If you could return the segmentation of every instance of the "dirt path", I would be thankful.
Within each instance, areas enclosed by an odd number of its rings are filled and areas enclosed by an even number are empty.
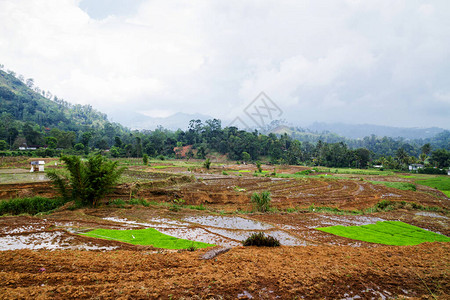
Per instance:
[[[153,254],[142,251],[89,252],[85,251],[37,251],[25,250],[0,252],[0,299],[31,298],[47,298],[64,299],[68,298],[149,299],[161,298],[166,299],[232,299],[250,297],[265,299],[305,297],[309,299],[328,298],[348,298],[358,296],[364,298],[394,298],[400,296],[416,298],[437,296],[442,299],[449,299],[450,281],[448,277],[450,248],[449,244],[429,243],[417,246],[366,248],[342,247],[323,247],[235,248],[211,260],[199,260],[200,255],[205,251]]]

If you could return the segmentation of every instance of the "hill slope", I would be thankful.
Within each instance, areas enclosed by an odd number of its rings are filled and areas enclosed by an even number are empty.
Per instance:
[[[32,89],[32,83],[27,85],[13,75],[0,70],[0,113],[9,113],[15,120],[23,122],[32,122],[44,127],[57,127],[62,130],[78,130],[83,127],[90,126],[98,127],[103,125],[108,122],[106,115],[95,110],[89,105],[73,105],[55,96],[52,101],[41,94],[47,95],[50,99],[49,93],[41,92],[39,88]]]

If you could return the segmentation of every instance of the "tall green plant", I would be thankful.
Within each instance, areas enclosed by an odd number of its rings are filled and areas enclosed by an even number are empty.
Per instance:
[[[97,206],[99,200],[103,198],[112,188],[119,178],[125,168],[118,168],[117,162],[107,161],[101,154],[90,157],[87,162],[82,162],[78,156],[64,156],[60,159],[65,162],[66,168],[70,174],[68,179],[53,171],[48,172],[47,175],[65,198],[69,198],[67,183],[68,181],[72,193],[71,198],[83,205]]]
[[[253,193],[251,197],[251,201],[255,204],[257,210],[261,212],[265,212],[269,210],[270,206],[271,198],[271,193],[268,191],[264,191],[259,194],[257,193]]]

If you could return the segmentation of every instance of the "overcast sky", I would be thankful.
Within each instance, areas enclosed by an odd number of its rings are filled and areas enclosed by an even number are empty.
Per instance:
[[[138,112],[157,117],[165,117],[177,112],[199,113],[230,120],[242,115],[244,109],[261,91],[265,92],[282,111],[281,117],[294,124],[304,125],[317,121],[328,122],[365,123],[406,127],[424,127],[435,126],[450,128],[450,1],[390,0],[318,0],[262,1],[226,0],[220,1],[120,0],[0,0],[0,64],[28,78],[34,78],[37,86],[73,103],[90,104],[120,122],[124,114]]]

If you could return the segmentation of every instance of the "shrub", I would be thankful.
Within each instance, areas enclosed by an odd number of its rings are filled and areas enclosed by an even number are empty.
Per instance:
[[[149,158],[147,154],[144,154],[143,157],[143,163],[144,165],[148,165]]]
[[[314,171],[307,169],[309,170],[305,170],[297,172],[294,174],[301,175],[308,175]]]
[[[262,232],[258,232],[260,233],[254,233],[249,237],[245,240],[242,242],[244,247],[245,246],[249,246],[268,247],[276,247],[280,246],[280,241],[275,238],[271,236],[267,235],[267,236]]]
[[[420,174],[430,174],[443,175],[447,175],[447,170],[441,170],[437,168],[432,168],[429,167],[425,168],[421,168],[416,171]]]
[[[222,175],[229,175],[226,171],[222,171]]]
[[[71,198],[85,207],[85,205],[97,206],[99,200],[105,196],[110,191],[121,175],[124,169],[117,167],[117,162],[108,161],[99,154],[89,158],[87,162],[82,162],[78,156],[64,156],[60,159],[66,163],[66,167],[70,174],[68,179],[60,175],[53,170],[48,172],[47,175],[50,178],[66,200],[69,198],[66,185],[66,182],[69,181],[72,192]]]
[[[251,197],[251,201],[256,205],[256,209],[261,212],[265,212],[269,210],[270,206],[271,199],[270,192],[268,191],[264,191],[259,194],[257,193],[253,193]]]
[[[53,199],[41,197],[33,197],[31,198],[17,198],[8,200],[4,200],[0,201],[0,215],[7,214],[17,215],[21,214],[26,213],[33,215],[42,212],[46,212],[52,210],[61,206],[67,202],[64,199],[60,198]]]
[[[208,158],[207,158],[204,163],[205,164],[203,164],[206,169],[210,169],[211,163],[210,159]]]
[[[256,163],[256,167],[257,167],[259,173],[262,173],[262,169],[261,162],[257,161]]]

